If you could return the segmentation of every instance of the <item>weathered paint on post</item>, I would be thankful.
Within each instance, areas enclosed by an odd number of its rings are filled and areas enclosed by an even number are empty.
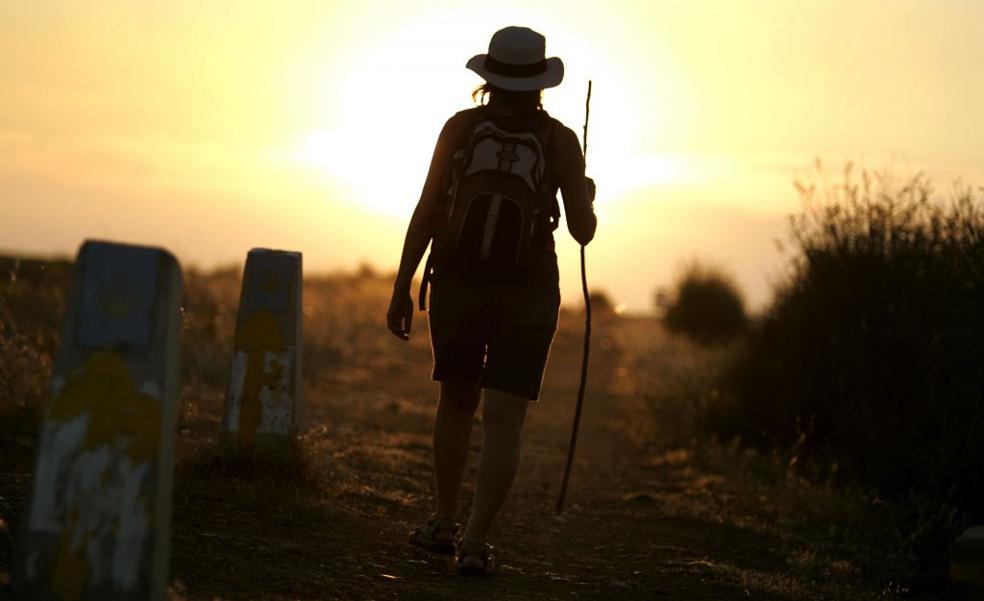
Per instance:
[[[75,266],[58,353],[55,360],[49,400],[45,407],[28,513],[17,543],[12,589],[21,598],[53,600],[164,600],[167,588],[174,437],[177,391],[181,288],[180,268],[171,254],[159,249],[89,241],[82,245]]]
[[[302,404],[301,367],[302,319],[302,253],[264,249],[252,249],[247,258],[238,313],[230,380],[222,426],[223,438],[228,442],[235,442],[248,446],[264,440],[273,441],[284,440],[296,430]]]

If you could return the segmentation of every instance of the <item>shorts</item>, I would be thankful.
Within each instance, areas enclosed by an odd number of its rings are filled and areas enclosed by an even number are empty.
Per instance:
[[[433,377],[435,381],[453,380],[477,382],[480,386],[522,396],[534,401],[538,399],[547,360],[557,326],[560,298],[554,262],[553,277],[533,284],[495,282],[465,279],[453,273],[435,273],[432,279],[429,316],[430,331],[434,363]]]

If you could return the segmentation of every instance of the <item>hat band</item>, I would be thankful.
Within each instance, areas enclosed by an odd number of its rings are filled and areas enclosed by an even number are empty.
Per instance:
[[[504,76],[513,77],[530,77],[542,74],[547,71],[547,62],[545,59],[535,63],[517,65],[497,60],[490,56],[486,56],[484,65],[487,70],[492,73]]]

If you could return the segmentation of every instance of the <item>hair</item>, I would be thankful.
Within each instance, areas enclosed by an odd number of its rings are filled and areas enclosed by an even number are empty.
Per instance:
[[[491,102],[501,103],[518,111],[543,110],[542,97],[542,90],[522,91],[516,91],[503,89],[486,82],[476,87],[472,93],[473,102],[479,105],[485,105]]]

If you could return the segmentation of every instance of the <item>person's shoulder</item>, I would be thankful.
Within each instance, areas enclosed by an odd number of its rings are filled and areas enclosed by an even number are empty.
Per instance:
[[[485,105],[478,105],[465,109],[461,110],[455,113],[454,118],[473,116],[485,110],[488,107]]]
[[[452,134],[459,132],[473,122],[477,115],[481,107],[472,107],[472,108],[461,110],[452,115],[446,122],[442,131],[447,134]]]
[[[458,111],[448,119],[448,124],[457,123],[464,123],[472,121],[473,119],[477,117],[484,107],[480,106],[478,106]]]
[[[572,137],[576,140],[576,134],[560,120],[553,117],[545,110],[540,110],[539,113],[542,119],[547,123],[551,130],[553,136],[568,139]]]
[[[580,142],[575,132],[559,120],[551,116],[544,111],[545,118],[547,119],[551,129],[552,146],[561,150],[562,154],[567,155],[575,151],[580,152]]]

